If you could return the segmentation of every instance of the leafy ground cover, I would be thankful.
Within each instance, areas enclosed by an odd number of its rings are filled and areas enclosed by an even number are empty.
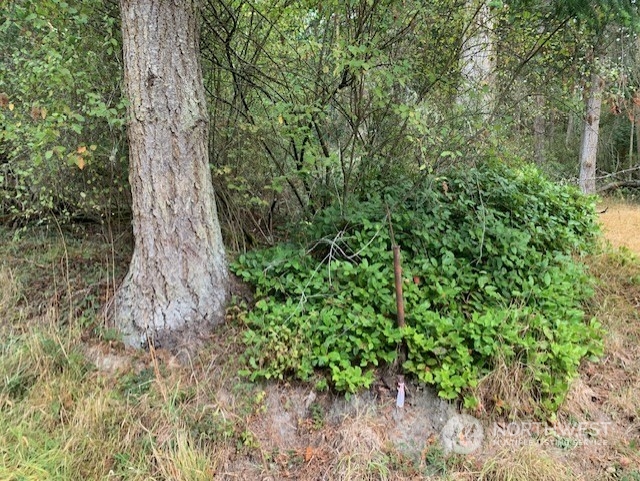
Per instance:
[[[373,383],[377,366],[400,362],[402,371],[437,389],[440,396],[449,399],[464,398],[465,407],[475,408],[483,401],[476,396],[479,381],[502,364],[527,366],[522,388],[530,393],[528,406],[501,404],[501,411],[523,410],[543,415],[560,405],[582,358],[602,353],[600,324],[585,317],[581,305],[591,294],[589,278],[575,256],[592,251],[597,230],[593,205],[572,188],[551,183],[532,168],[513,169],[499,164],[453,171],[446,176],[421,178],[420,185],[407,183],[405,192],[386,191],[347,205],[327,209],[306,226],[303,236],[292,243],[241,255],[233,267],[238,275],[256,286],[257,304],[247,316],[246,354],[252,379],[294,377],[307,382],[321,370],[328,374],[316,381],[319,389],[329,384],[338,391],[354,392]],[[396,327],[393,244],[402,246],[406,327]],[[401,343],[406,347],[406,359],[398,361]]]
[[[73,232],[55,229],[20,232],[0,230],[0,314],[2,334],[0,353],[0,479],[51,480],[95,479],[134,480],[284,479],[449,479],[520,480],[533,479],[636,480],[640,478],[640,326],[637,307],[640,299],[640,264],[629,251],[606,248],[584,258],[589,272],[596,277],[593,297],[583,306],[588,316],[596,316],[603,325],[604,354],[598,362],[584,360],[556,417],[545,422],[542,434],[521,429],[507,436],[496,427],[538,422],[525,412],[510,420],[478,409],[471,411],[485,425],[485,443],[471,455],[446,454],[432,435],[425,432],[420,451],[406,452],[394,437],[398,435],[393,393],[380,388],[367,397],[353,395],[350,401],[297,382],[253,382],[238,374],[247,328],[246,312],[231,308],[228,323],[221,327],[205,350],[192,357],[163,351],[135,352],[124,348],[107,328],[96,321],[97,308],[126,267],[129,239],[98,231]],[[518,373],[499,366],[492,375],[482,378],[477,388],[493,392],[496,403],[516,403],[519,396]],[[442,414],[408,402],[405,413],[413,422]],[[606,423],[606,432],[591,432],[587,439],[572,427],[596,422]],[[622,206],[629,212],[617,222],[640,226],[640,208]],[[605,232],[616,231],[615,204],[600,218],[606,223]]]

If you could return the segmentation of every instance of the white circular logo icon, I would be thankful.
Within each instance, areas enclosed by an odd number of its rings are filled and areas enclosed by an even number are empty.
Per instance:
[[[459,415],[455,415],[449,419],[441,432],[441,437],[444,448],[448,452],[453,452],[459,454],[469,454],[477,450],[481,445],[484,438],[484,430],[479,420],[470,415],[463,414]]]

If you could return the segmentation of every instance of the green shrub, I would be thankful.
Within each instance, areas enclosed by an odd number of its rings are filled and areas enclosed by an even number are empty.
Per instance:
[[[126,184],[125,102],[121,97],[119,85],[121,75],[117,59],[120,54],[119,28],[116,8],[96,0],[62,2],[57,0],[21,0],[8,3],[0,27],[0,52],[4,72],[0,79],[0,221],[11,219],[22,221],[47,218],[54,214],[64,220],[74,217],[98,219],[120,209],[127,209]]]
[[[409,348],[403,370],[438,388],[440,396],[451,399],[468,396],[480,378],[491,371],[497,359],[527,364],[534,374],[534,385],[526,386],[545,408],[554,409],[562,399],[582,357],[601,352],[599,323],[585,320],[580,305],[591,293],[589,277],[572,255],[591,249],[598,231],[591,199],[583,197],[574,189],[553,184],[532,167],[515,169],[496,164],[472,169],[451,171],[447,177],[430,177],[406,185],[402,192],[390,190],[372,195],[344,209],[332,206],[303,228],[295,242],[241,255],[232,267],[239,276],[255,285],[258,302],[246,318],[249,329],[246,335],[248,372],[254,378],[280,378],[291,376],[308,381],[319,368],[337,390],[353,392],[372,383],[376,366],[394,361],[401,341]],[[397,329],[392,246],[394,239],[402,249],[406,328]]]

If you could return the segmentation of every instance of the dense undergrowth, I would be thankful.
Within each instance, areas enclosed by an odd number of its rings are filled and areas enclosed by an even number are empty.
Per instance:
[[[555,410],[563,398],[582,358],[602,353],[601,330],[597,321],[585,318],[581,305],[591,294],[590,280],[579,260],[579,255],[593,249],[598,230],[592,200],[582,196],[574,189],[549,182],[533,167],[511,168],[498,163],[477,168],[455,170],[442,177],[429,176],[400,189],[374,193],[350,205],[334,205],[300,228],[296,240],[239,256],[232,269],[256,288],[257,302],[245,320],[249,328],[245,335],[247,370],[252,379],[292,377],[307,381],[314,380],[319,388],[330,386],[340,391],[353,392],[372,385],[376,367],[395,362],[403,342],[408,352],[401,369],[423,382],[437,387],[440,396],[451,399],[463,397],[469,408],[477,403],[472,388],[498,364],[528,366],[525,389],[543,412]],[[401,246],[406,327],[397,328],[392,244]]]

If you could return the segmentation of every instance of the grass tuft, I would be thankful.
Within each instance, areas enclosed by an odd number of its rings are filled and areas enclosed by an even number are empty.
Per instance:
[[[0,265],[0,327],[7,326],[11,326],[21,320],[23,316],[19,304],[21,287],[18,280],[15,278],[11,269],[5,266]]]
[[[507,363],[503,359],[497,358],[493,370],[480,381],[474,391],[474,395],[480,402],[483,409],[487,412],[494,413],[499,416],[506,414],[513,418],[523,415],[527,416],[534,413],[536,402],[533,398],[530,387],[535,384],[534,373],[522,363],[514,362]]]
[[[537,444],[529,444],[516,449],[505,449],[486,461],[480,474],[479,481],[576,481],[576,477],[567,466],[548,456]]]
[[[213,478],[220,460],[219,457],[222,452],[214,447],[213,452],[207,453],[201,448],[197,447],[190,434],[183,429],[179,429],[169,440],[162,445],[153,447],[153,454],[159,473],[163,479],[170,479],[174,481],[209,481]]]

